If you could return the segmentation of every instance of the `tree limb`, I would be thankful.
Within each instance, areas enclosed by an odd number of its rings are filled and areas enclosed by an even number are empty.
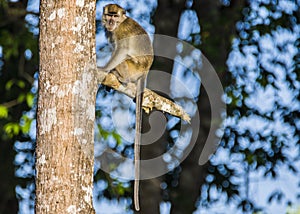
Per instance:
[[[157,94],[149,89],[145,88],[142,105],[144,110],[147,114],[154,108],[161,111],[166,112],[174,116],[180,117],[181,119],[190,123],[191,118],[190,117],[184,110],[182,107],[168,99]],[[95,70],[97,79],[98,79],[98,82],[102,84],[110,87],[118,91],[123,93],[132,98],[136,97],[135,96],[136,90],[136,86],[132,84],[127,84],[129,85],[125,86],[119,82],[117,78],[114,74],[101,71],[99,69]]]

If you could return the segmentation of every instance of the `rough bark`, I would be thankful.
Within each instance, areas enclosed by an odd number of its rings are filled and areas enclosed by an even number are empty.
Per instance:
[[[37,116],[37,137],[36,160],[36,200],[35,213],[95,213],[92,204],[92,198],[94,155],[94,130],[95,104],[95,94],[97,90],[97,83],[92,72],[89,72],[89,67],[95,65],[95,0],[57,1],[42,0],[40,4],[40,61],[38,107]]]

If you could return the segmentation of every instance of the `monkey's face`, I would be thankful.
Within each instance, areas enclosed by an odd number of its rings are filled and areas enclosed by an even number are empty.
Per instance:
[[[102,23],[103,25],[107,30],[111,32],[115,30],[119,25],[121,23],[126,19],[125,10],[121,7],[120,6],[115,4],[110,4],[112,5],[106,5],[108,6],[104,7],[102,19]]]
[[[104,14],[103,17],[103,24],[106,29],[111,32],[115,30],[119,25],[121,22],[122,21],[120,16],[117,14]]]

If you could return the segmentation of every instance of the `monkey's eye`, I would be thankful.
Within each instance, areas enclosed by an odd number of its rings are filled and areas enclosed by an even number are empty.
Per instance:
[[[117,14],[104,14],[107,15],[109,17],[117,18],[121,17]]]

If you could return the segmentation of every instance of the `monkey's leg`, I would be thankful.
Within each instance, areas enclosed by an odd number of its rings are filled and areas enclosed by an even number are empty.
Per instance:
[[[143,76],[137,80],[136,101],[136,117],[135,132],[134,153],[134,164],[135,171],[134,192],[134,200],[135,208],[138,212],[140,210],[139,203],[139,190],[140,170],[140,153],[141,137],[142,117],[142,102],[144,87],[145,78]]]

